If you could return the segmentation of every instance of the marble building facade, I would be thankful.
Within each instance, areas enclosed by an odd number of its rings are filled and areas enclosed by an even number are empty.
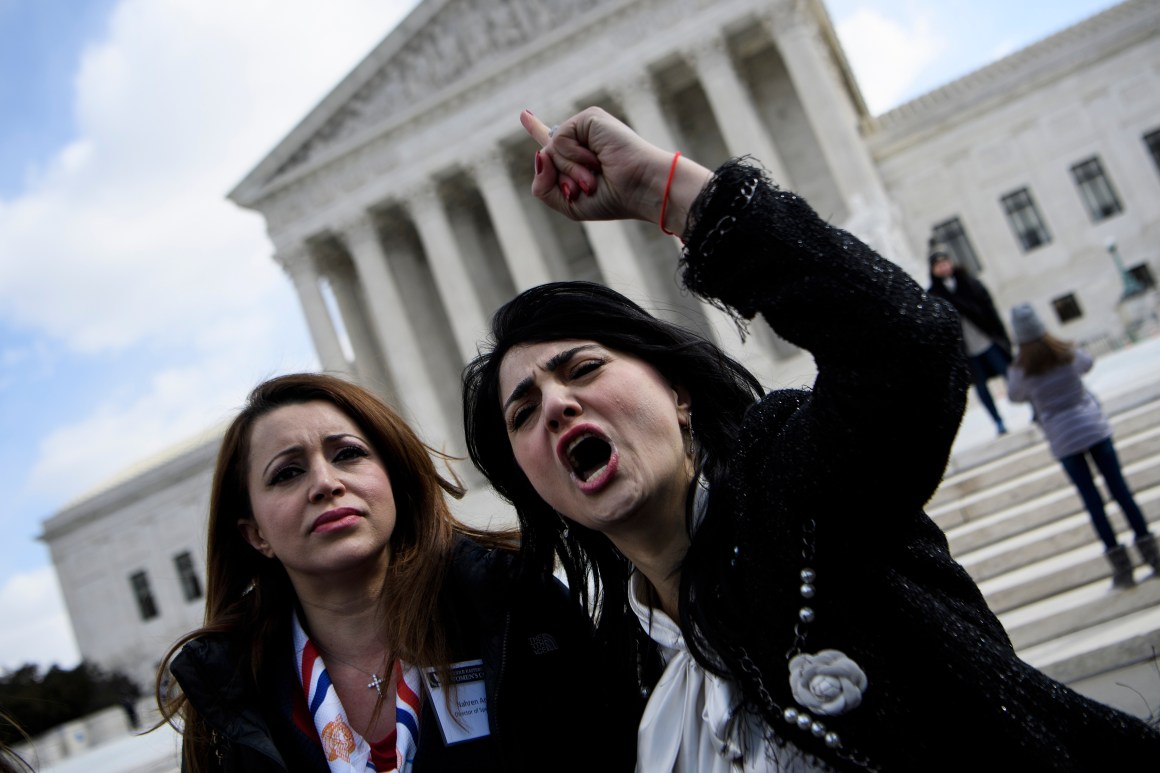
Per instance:
[[[231,191],[230,199],[265,216],[274,256],[295,286],[323,370],[355,378],[400,407],[432,446],[462,455],[458,373],[476,351],[492,311],[520,289],[554,279],[584,278],[607,283],[669,319],[698,328],[751,367],[769,386],[808,384],[814,369],[810,358],[756,323],[743,344],[731,319],[683,292],[675,282],[679,242],[646,223],[573,223],[550,213],[529,195],[534,147],[516,120],[525,106],[550,123],[590,103],[604,106],[654,141],[712,166],[734,155],[755,155],[781,184],[802,194],[819,212],[889,256],[925,283],[927,253],[932,237],[947,244],[979,271],[1002,309],[1028,299],[1057,333],[1082,340],[1118,341],[1124,334],[1117,304],[1123,283],[1106,249],[1113,237],[1126,266],[1147,279],[1160,259],[1160,5],[1131,0],[880,117],[869,114],[821,0],[425,0]],[[204,514],[215,442],[212,438],[133,478],[67,508],[44,525],[83,656],[108,664],[130,663],[147,675],[168,642],[198,622],[200,603],[187,598],[175,556],[190,552],[203,578]],[[456,468],[472,489],[456,513],[475,524],[508,524],[511,517],[466,464]],[[116,523],[155,518],[152,554],[116,540]],[[160,615],[142,619],[137,572],[155,583]],[[1027,226],[1025,199],[1032,200],[1042,231]],[[114,616],[96,600],[116,597],[123,609]],[[1090,214],[1094,160],[1097,215]]]

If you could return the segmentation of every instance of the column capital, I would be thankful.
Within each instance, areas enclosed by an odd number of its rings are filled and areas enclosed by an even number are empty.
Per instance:
[[[500,145],[494,145],[472,163],[471,168],[477,187],[486,207],[502,251],[504,260],[517,288],[522,289],[550,281],[552,273],[524,209],[524,201],[536,206],[529,195],[520,196]]]
[[[504,150],[499,144],[493,144],[477,155],[467,163],[467,172],[482,185],[500,175],[507,175]]]
[[[330,372],[345,373],[350,372],[350,365],[340,343],[338,331],[327,307],[320,286],[320,272],[308,245],[302,243],[279,249],[275,256],[291,280],[299,297],[310,334],[323,369]]]
[[[685,59],[697,69],[724,64],[732,65],[724,37],[720,32],[715,32],[682,49],[682,53]]]
[[[402,195],[402,202],[405,208],[413,217],[418,218],[426,210],[434,206],[443,207],[443,202],[438,193],[436,183],[432,180],[426,180],[415,185],[405,191]]]
[[[628,103],[643,96],[649,96],[657,94],[652,75],[646,68],[633,72],[613,84],[609,89],[612,93],[621,103],[622,107],[626,107]]]
[[[769,7],[757,17],[759,22],[774,37],[791,32],[809,31],[816,27],[816,20],[813,16],[807,3],[800,0],[773,0]]]
[[[273,257],[285,272],[292,277],[313,275],[318,273],[318,267],[308,246],[304,243],[296,243],[277,247]]]
[[[378,228],[376,220],[372,213],[365,211],[357,211],[344,214],[331,223],[331,230],[353,251],[353,244],[378,241]]]

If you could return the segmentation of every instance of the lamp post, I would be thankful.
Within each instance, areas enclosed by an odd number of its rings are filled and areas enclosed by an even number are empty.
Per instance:
[[[1109,237],[1106,243],[1106,247],[1121,277],[1124,287],[1121,300],[1131,298],[1144,293],[1146,289],[1142,283],[1126,269],[1118,252],[1117,244],[1114,238]]]
[[[1110,237],[1106,243],[1107,249],[1121,277],[1123,284],[1123,292],[1117,305],[1124,329],[1130,341],[1136,342],[1145,331],[1155,329],[1158,319],[1155,304],[1155,293],[1150,293],[1147,287],[1125,268],[1118,251],[1115,239]]]

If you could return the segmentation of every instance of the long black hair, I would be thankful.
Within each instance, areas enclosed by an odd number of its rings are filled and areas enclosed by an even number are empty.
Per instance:
[[[574,523],[568,523],[540,497],[516,461],[502,413],[498,371],[507,352],[520,345],[571,339],[590,340],[647,362],[672,384],[681,386],[689,393],[698,469],[712,485],[726,481],[728,459],[746,409],[764,392],[755,376],[711,342],[696,333],[657,318],[620,293],[596,283],[575,281],[551,283],[531,288],[500,308],[493,316],[489,343],[464,371],[464,419],[468,454],[500,495],[514,505],[522,531],[521,550],[529,567],[550,573],[559,558],[574,597],[594,615],[599,639],[617,646],[612,640],[622,639],[628,606],[627,587],[630,564],[604,535]]]

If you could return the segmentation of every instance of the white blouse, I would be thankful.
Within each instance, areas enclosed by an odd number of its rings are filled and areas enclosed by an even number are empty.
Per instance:
[[[807,764],[798,750],[790,745],[778,747],[765,741],[765,725],[761,717],[743,709],[740,691],[734,682],[705,671],[689,652],[679,627],[663,611],[648,604],[648,582],[638,571],[630,576],[630,603],[643,628],[658,646],[665,668],[648,701],[639,726],[637,773],[738,773],[811,773],[822,769]]]

